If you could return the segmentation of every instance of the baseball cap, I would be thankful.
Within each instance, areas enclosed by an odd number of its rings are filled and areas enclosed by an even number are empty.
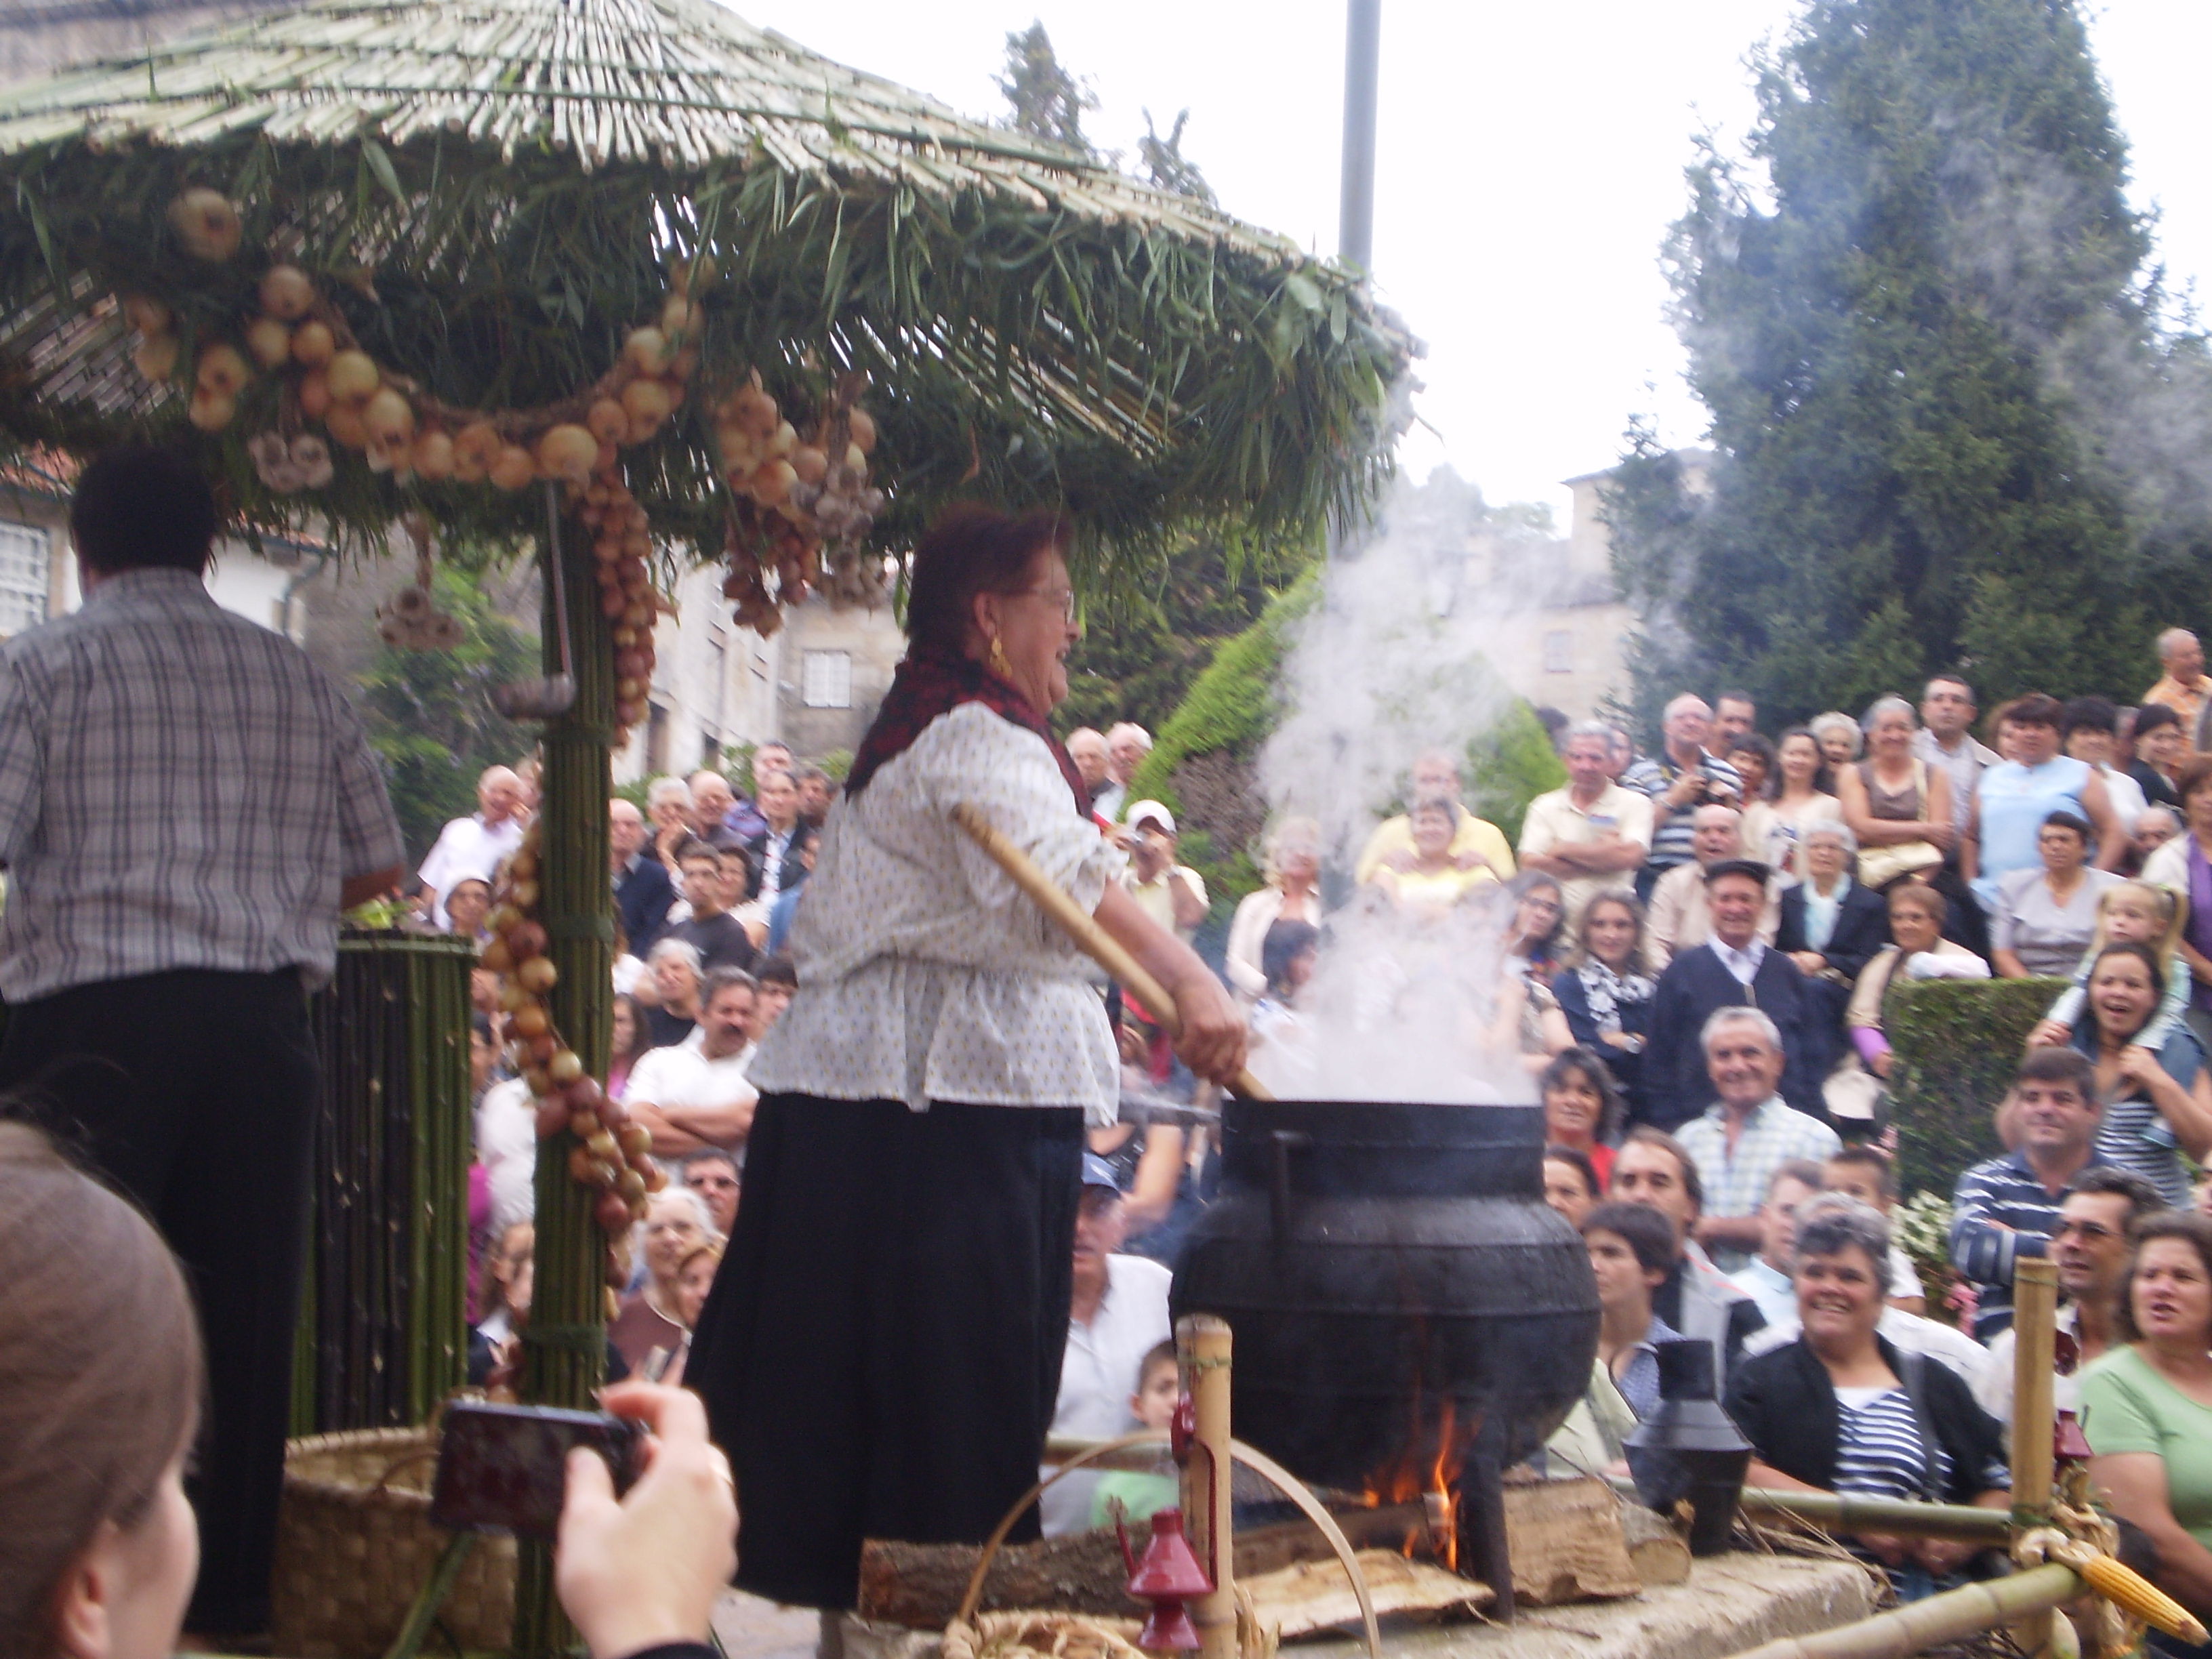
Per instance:
[[[1103,1157],[1086,1152],[1082,1158],[1081,1183],[1085,1188],[1097,1187],[1107,1188],[1120,1193],[1121,1188],[1111,1164]]]
[[[1175,820],[1167,808],[1158,800],[1146,799],[1136,803],[1126,811],[1124,821],[1132,829],[1146,821],[1153,823],[1165,834],[1171,836],[1177,834]]]

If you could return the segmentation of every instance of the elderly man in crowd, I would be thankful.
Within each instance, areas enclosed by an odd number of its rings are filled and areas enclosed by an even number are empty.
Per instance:
[[[1659,979],[1650,1021],[1650,1036],[1641,1069],[1648,1121],[1668,1129],[1700,1114],[1712,1097],[1700,1036],[1714,1012],[1725,1006],[1748,1005],[1763,1012],[1778,1030],[1784,1061],[1779,1091],[1791,1107],[1826,1121],[1817,1060],[1826,1048],[1802,972],[1784,955],[1768,947],[1757,933],[1768,899],[1769,870],[1755,860],[1728,860],[1713,866],[1705,874],[1712,937],[1676,957]]]
[[[1711,710],[1701,697],[1685,693],[1667,704],[1662,722],[1664,742],[1661,754],[1638,761],[1621,778],[1622,786],[1644,793],[1653,802],[1654,831],[1651,853],[1637,876],[1638,896],[1649,903],[1654,887],[1668,870],[1692,861],[1692,816],[1698,808],[1709,804],[1741,807],[1741,776],[1723,760],[1707,751],[1712,732]]]
[[[2054,1384],[2054,1405],[2062,1411],[2080,1409],[2080,1370],[2123,1340],[2117,1329],[2118,1305],[2129,1268],[2130,1231],[2140,1219],[2167,1207],[2155,1187],[2135,1172],[2112,1167],[2086,1170],[2075,1180],[2058,1206],[2057,1224],[2048,1243],[2063,1302],[2058,1315],[2058,1330],[2074,1344],[2074,1364],[2061,1365]],[[1983,1407],[2002,1424],[2011,1423],[2014,1398],[2016,1334],[2008,1326],[1991,1341],[1975,1395]]]
[[[1608,1188],[1611,1199],[1648,1206],[1667,1218],[1674,1235],[1677,1255],[1666,1279],[1653,1291],[1653,1312],[1677,1332],[1714,1343],[1723,1373],[1741,1354],[1746,1341],[1765,1323],[1756,1302],[1717,1272],[1693,1237],[1704,1205],[1702,1185],[1697,1165],[1675,1138],[1645,1126],[1631,1130],[1616,1154]]]
[[[218,607],[204,580],[222,511],[198,467],[173,450],[130,446],[100,454],[79,476],[69,515],[84,599],[78,611],[22,630],[0,648],[0,858],[10,885],[0,925],[0,994],[8,1002],[0,1087],[37,1084],[102,1176],[144,1209],[182,1260],[204,1330],[208,1392],[188,1485],[206,1547],[187,1619],[198,1634],[251,1637],[266,1628],[319,1068],[306,995],[333,975],[341,910],[399,890],[405,854],[377,761],[349,697],[285,636]],[[106,1644],[131,1629],[133,1576],[144,1567],[176,1620],[191,1555],[149,1553],[142,1525],[107,1533],[74,1571],[106,1587],[91,1602],[112,1622],[86,1641]],[[6,1641],[40,1650],[70,1642],[17,1628]],[[170,1518],[155,1535],[173,1540],[191,1522]],[[117,1291],[88,1281],[88,1298]]]
[[[693,773],[688,781],[699,838],[719,850],[741,849],[746,836],[729,821],[737,806],[736,796],[726,779],[718,771],[703,768]]]
[[[1094,805],[1111,782],[1108,745],[1104,734],[1088,726],[1076,729],[1067,738],[1066,747],[1083,781],[1087,795]]]
[[[2001,757],[1972,737],[1971,728],[1978,711],[1975,694],[1966,681],[1954,675],[1937,675],[1926,682],[1920,709],[1922,726],[1912,736],[1912,751],[1916,757],[1947,774],[1955,827],[1963,833],[1969,825],[1980,773]]]
[[[673,883],[665,866],[650,852],[645,818],[634,804],[618,798],[609,802],[611,880],[616,907],[630,954],[644,958],[665,930],[668,916],[676,897]]]
[[[1972,1166],[1960,1176],[1955,1186],[1950,1238],[1952,1264],[1975,1285],[1978,1300],[1973,1335],[1985,1343],[2011,1327],[2014,1266],[2021,1256],[2045,1256],[2059,1224],[2061,1200],[2086,1170],[2117,1168],[2098,1156],[2094,1145],[2103,1108],[2094,1066],[2089,1058],[2068,1047],[2031,1050],[2017,1074],[2009,1111],[2020,1138],[2018,1150]]]
[[[1128,1431],[1139,1366],[1146,1353],[1172,1334],[1167,1300],[1172,1276],[1167,1267],[1142,1257],[1121,1253],[1127,1229],[1123,1197],[1107,1160],[1087,1152],[1082,1158],[1082,1189],[1075,1234],[1070,1323],[1051,1435],[1090,1439],[1109,1438]],[[1044,1533],[1055,1536],[1087,1528],[1097,1479],[1079,1472],[1056,1484],[1040,1501]]]
[[[1730,805],[1708,805],[1697,808],[1692,817],[1692,862],[1674,866],[1660,878],[1650,893],[1645,938],[1647,956],[1655,971],[1662,969],[1676,957],[1711,938],[1711,922],[1705,884],[1707,872],[1721,861],[1742,859],[1741,811]],[[1757,935],[1771,945],[1777,937],[1780,918],[1778,884],[1770,879],[1767,896],[1759,919]]]
[[[1566,931],[1571,936],[1589,901],[1601,892],[1632,890],[1633,874],[1649,854],[1653,811],[1648,797],[1615,784],[1608,772],[1610,741],[1607,727],[1587,721],[1568,726],[1559,749],[1570,780],[1565,787],[1535,797],[1524,815],[1519,848],[1520,867],[1553,876],[1560,881]]]
[[[734,969],[720,969],[708,975],[701,995],[698,1028],[681,1043],[649,1049],[633,1065],[624,1096],[633,1118],[652,1132],[653,1154],[663,1158],[679,1158],[712,1146],[735,1152],[748,1138],[759,1094],[745,1074],[758,1046],[751,1037],[756,986],[750,975]]]
[[[1729,1006],[1717,1009],[1705,1022],[1699,1037],[1715,1103],[1676,1130],[1676,1139],[1698,1166],[1705,1206],[1694,1235],[1718,1269],[1730,1273],[1746,1266],[1762,1242],[1762,1214],[1776,1170],[1787,1161],[1823,1159],[1840,1148],[1840,1139],[1827,1124],[1790,1108],[1778,1092],[1786,1060],[1780,1032],[1768,1016],[1758,1007]],[[1818,1186],[1817,1164],[1811,1185]]]
[[[1517,872],[1510,848],[1502,832],[1493,824],[1475,816],[1462,803],[1462,781],[1457,761],[1449,754],[1437,750],[1418,757],[1412,766],[1409,807],[1438,802],[1449,805],[1455,826],[1449,850],[1454,864],[1462,870],[1480,872],[1484,882],[1508,880]],[[1355,880],[1363,885],[1373,880],[1376,872],[1386,865],[1395,869],[1410,869],[1417,858],[1409,811],[1385,820],[1372,832],[1356,864]]]
[[[2201,727],[2209,693],[2212,693],[2212,678],[2206,676],[2204,653],[2197,635],[2185,629],[2172,626],[2160,634],[2154,645],[2162,672],[2160,678],[2142,695],[2139,702],[2172,708],[2181,720],[2182,729],[2202,749]]]
[[[521,810],[524,790],[520,777],[510,768],[496,764],[481,774],[477,790],[477,812],[447,822],[417,872],[416,909],[442,931],[450,926],[442,897],[464,878],[475,878],[491,882],[500,864],[520,847],[525,830]]]
[[[1152,747],[1152,738],[1142,726],[1129,721],[1115,725],[1106,735],[1109,755],[1109,781],[1093,798],[1093,810],[1109,823],[1121,821],[1128,801],[1127,789],[1132,778]]]

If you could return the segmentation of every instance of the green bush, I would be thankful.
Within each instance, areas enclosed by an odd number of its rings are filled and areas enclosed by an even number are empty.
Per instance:
[[[2002,1151],[1990,1119],[2017,1073],[2027,1036],[2064,987],[2062,980],[1904,981],[1894,985],[1885,1000],[1883,1022],[1898,1062],[1891,1081],[1899,1144],[1899,1191],[1930,1191],[1948,1199],[1961,1170]]]
[[[1566,782],[1566,773],[1546,729],[1527,701],[1515,696],[1500,719],[1468,746],[1468,805],[1478,816],[1498,825],[1510,844],[1516,847],[1528,805],[1538,795],[1559,787]]]

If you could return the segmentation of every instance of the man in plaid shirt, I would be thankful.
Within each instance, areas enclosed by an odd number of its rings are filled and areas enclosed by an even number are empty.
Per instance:
[[[1679,1127],[1674,1134],[1698,1167],[1705,1200],[1695,1237],[1723,1273],[1741,1269],[1763,1242],[1760,1212],[1776,1170],[1790,1159],[1823,1160],[1841,1148],[1834,1129],[1787,1105],[1778,1091],[1785,1065],[1783,1039],[1773,1020],[1759,1008],[1730,1005],[1709,1016],[1700,1036],[1716,1101],[1702,1115]]]
[[[0,1085],[46,1089],[106,1176],[145,1206],[190,1272],[204,1329],[210,1387],[204,1463],[191,1488],[206,1546],[189,1621],[195,1632],[243,1636],[264,1629],[304,1231],[317,1061],[305,996],[333,973],[339,910],[396,888],[404,854],[377,763],[347,696],[285,638],[218,608],[203,583],[219,514],[206,481],[177,455],[135,447],[100,456],[81,476],[70,516],[86,601],[78,612],[27,630],[0,648],[0,855],[10,880],[0,929],[0,994],[9,1005]]]

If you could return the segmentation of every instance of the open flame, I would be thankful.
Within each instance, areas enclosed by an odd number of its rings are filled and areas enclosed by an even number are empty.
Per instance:
[[[1393,1463],[1365,1483],[1361,1498],[1367,1507],[1407,1506],[1413,1512],[1401,1549],[1408,1559],[1427,1553],[1452,1571],[1459,1569],[1457,1484],[1471,1437],[1459,1432],[1455,1403],[1447,1398],[1432,1428],[1419,1424],[1419,1406],[1416,1409],[1416,1433]]]

